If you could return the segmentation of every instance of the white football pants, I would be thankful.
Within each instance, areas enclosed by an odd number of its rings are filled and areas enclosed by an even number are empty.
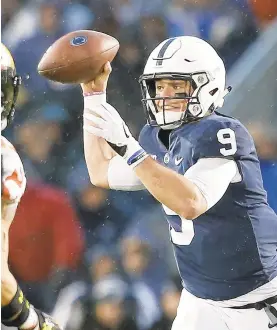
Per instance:
[[[172,330],[268,330],[269,319],[264,309],[260,310],[252,309],[235,309],[219,306],[218,302],[213,302],[195,297],[184,289],[183,289],[176,317],[172,326]],[[273,305],[277,310],[277,303]],[[275,326],[272,330],[277,329]]]

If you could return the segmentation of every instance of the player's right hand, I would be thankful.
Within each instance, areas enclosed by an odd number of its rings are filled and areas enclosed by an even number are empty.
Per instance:
[[[55,322],[54,321],[51,316],[48,315],[37,309],[35,309],[36,312],[38,316],[39,324],[39,329],[42,330],[62,330],[62,328]]]
[[[104,66],[103,71],[95,77],[95,79],[91,81],[86,83],[82,83],[81,86],[83,93],[105,92],[106,90],[109,77],[110,74],[112,70],[110,63],[111,62],[106,62]]]

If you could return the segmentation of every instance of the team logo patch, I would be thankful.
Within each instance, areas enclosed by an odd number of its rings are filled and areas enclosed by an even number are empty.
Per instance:
[[[170,158],[168,153],[167,152],[164,156],[164,163],[167,164],[169,163]]]
[[[80,46],[87,43],[88,38],[85,36],[75,36],[72,40],[71,38],[70,44],[73,46]]]

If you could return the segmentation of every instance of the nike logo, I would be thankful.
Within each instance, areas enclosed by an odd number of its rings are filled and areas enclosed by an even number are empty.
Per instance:
[[[175,165],[177,166],[182,162],[183,158],[181,157],[182,158],[177,158],[176,156],[175,161]]]

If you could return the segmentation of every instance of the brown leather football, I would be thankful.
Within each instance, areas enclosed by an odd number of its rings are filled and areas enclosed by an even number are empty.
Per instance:
[[[94,79],[97,74],[102,71],[104,64],[108,61],[112,61],[117,53],[119,48],[119,42],[114,37],[100,32],[87,30],[80,30],[78,31],[70,32],[59,39],[52,44],[45,53],[39,63],[37,69],[39,74],[50,80],[51,80],[63,83],[78,83],[87,82]]]

